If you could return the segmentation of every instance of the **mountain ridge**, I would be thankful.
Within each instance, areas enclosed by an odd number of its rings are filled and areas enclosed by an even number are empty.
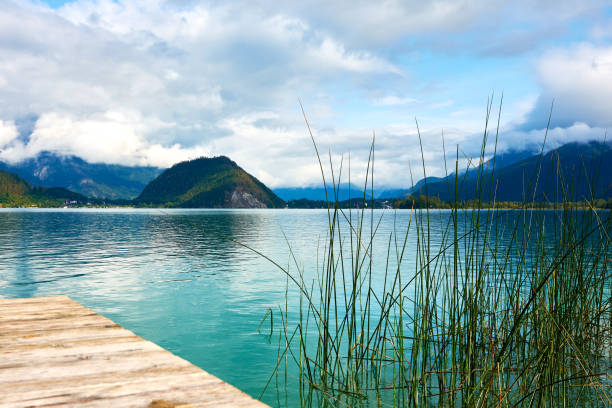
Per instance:
[[[146,184],[160,174],[163,169],[148,166],[136,166],[132,167],[114,164],[96,163],[90,163],[76,156],[65,156],[45,151],[35,157],[26,159],[16,163],[0,162],[0,169],[17,175],[32,185],[36,185],[44,187],[54,187],[59,186],[89,197],[99,199],[132,199],[140,193]]]
[[[479,190],[480,200],[515,201],[533,200],[538,201],[559,201],[563,194],[567,200],[578,201],[588,198],[612,198],[612,167],[603,165],[612,162],[612,144],[596,141],[568,143],[541,155],[537,154],[496,169],[494,173],[490,171],[483,171],[479,182],[475,169],[468,170],[457,178],[458,188],[457,200],[468,200],[475,199]],[[453,175],[434,183],[429,183],[413,193],[437,197],[446,201],[455,199],[454,190],[455,176]]]
[[[325,201],[325,190],[323,186],[305,187],[284,187],[271,190],[226,156],[197,159],[178,163],[166,170],[150,167],[132,167],[103,164],[92,164],[74,156],[60,156],[44,151],[40,156],[12,165],[0,162],[0,171],[18,167],[22,174],[10,170],[3,178],[5,193],[55,198],[77,194],[80,200],[90,197],[92,202],[100,202],[112,195],[111,201],[121,205],[214,208],[227,207],[240,208],[269,207],[276,208],[284,206],[286,201]],[[466,169],[457,176],[459,200],[473,200],[479,187],[481,200],[518,201],[529,198],[541,201],[559,199],[559,178],[570,182],[573,201],[586,197],[605,198],[612,197],[612,167],[604,165],[612,162],[612,144],[592,141],[568,143],[541,155],[528,151],[509,151],[502,153],[477,166]],[[431,177],[417,181],[411,188],[381,189],[374,192],[375,199],[401,199],[411,196],[428,195],[445,201],[454,200],[455,174],[443,178]],[[354,200],[365,197],[360,187],[343,182],[337,189],[338,201],[348,200],[349,194]],[[528,194],[531,177],[540,172],[535,188]],[[328,186],[327,192],[329,200],[334,201],[334,188]],[[130,193],[134,200],[125,199],[119,190]],[[478,188],[478,174],[483,175]],[[367,192],[366,199],[370,198],[371,192]],[[593,180],[596,173],[600,179]],[[487,188],[481,188],[484,181]],[[156,174],[149,182],[144,182]]]

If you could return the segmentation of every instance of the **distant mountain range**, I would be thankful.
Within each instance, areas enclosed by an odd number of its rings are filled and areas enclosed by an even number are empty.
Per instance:
[[[320,200],[326,200],[326,189],[322,186],[315,186],[311,187],[284,187],[272,189],[281,198],[286,201],[303,199],[315,201]],[[343,183],[334,191],[333,185],[327,187],[327,196],[330,201],[334,201],[336,194],[340,202],[351,198],[363,198],[364,194],[363,189],[347,183]]]
[[[89,163],[75,156],[60,156],[46,151],[34,158],[30,158],[15,164],[0,162],[0,169],[18,175],[32,185],[37,185],[45,187],[51,187],[60,186],[88,197],[100,199],[131,199],[136,197],[151,180],[161,173],[163,169],[152,167],[132,167],[113,164]]]
[[[284,207],[285,203],[261,182],[238,166],[235,162],[224,156],[212,158],[201,158],[179,163],[166,170],[146,186],[142,192],[135,200],[136,204],[169,207],[198,208],[273,208]]]
[[[285,201],[300,200],[323,201],[326,199],[325,190],[323,186],[311,186],[307,187],[284,187],[272,189],[274,192]],[[375,188],[374,193],[374,199],[388,199],[405,198],[414,193],[418,193],[425,184],[425,178],[416,182],[414,186],[406,188],[393,188],[381,189]],[[536,153],[532,150],[526,150],[522,151],[509,151],[496,155],[495,168],[498,169],[535,155]],[[344,201],[349,199],[349,187],[348,183],[342,183],[338,191],[339,201]],[[352,185],[350,187],[350,198],[356,199],[363,198],[363,186],[359,187]],[[442,177],[427,176],[427,184],[432,184],[443,180]],[[329,199],[333,201],[333,187],[328,186],[328,191]],[[477,175],[477,169],[473,166],[467,171],[471,174]],[[486,167],[486,171],[492,170],[492,160]],[[371,194],[369,189],[366,198],[369,199]]]
[[[320,201],[326,199],[324,187],[284,188],[270,189],[227,157],[203,158],[179,163],[166,170],[152,167],[135,167],[88,163],[78,157],[65,157],[45,153],[17,164],[0,163],[0,170],[8,170],[11,174],[3,172],[0,181],[0,202],[30,202],[51,199],[56,203],[66,200],[85,201],[87,196],[98,202],[102,199],[141,206],[213,208],[221,207],[276,208],[284,206],[286,200],[291,206],[302,205],[308,207],[306,201]],[[391,200],[410,196],[429,195],[446,201],[455,199],[455,180],[459,200],[471,200],[477,198],[488,202],[494,198],[498,201],[559,201],[563,198],[578,202],[585,198],[612,198],[612,144],[599,142],[567,144],[542,155],[527,151],[511,152],[500,154],[479,166],[443,178],[427,177],[409,188],[375,190],[374,198],[380,200]],[[364,197],[363,189],[353,185],[343,184],[336,190],[338,201],[346,201],[350,197],[355,200]],[[335,200],[333,187],[328,187],[328,200]],[[366,199],[371,199],[368,191]]]
[[[312,186],[308,187],[284,187],[272,189],[274,192],[285,201],[303,200],[322,201],[326,201],[326,192],[324,186]],[[336,194],[339,201],[344,201],[350,199],[364,199],[363,185],[360,187],[346,183],[342,183],[335,191],[333,186],[327,186],[327,196],[330,201],[334,201]],[[383,189],[374,189],[374,199],[385,199],[404,198],[424,183],[424,180],[420,180],[411,188]],[[369,186],[365,196],[366,200],[371,199],[372,193]],[[438,181],[442,179],[436,177],[428,177],[428,182]]]
[[[457,199],[462,200],[469,200],[477,198],[488,202],[494,198],[498,201],[523,201],[527,200],[544,201],[561,201],[564,196],[566,200],[576,201],[593,198],[612,198],[612,144],[592,141],[587,143],[569,143],[542,155],[536,154],[510,163],[502,167],[498,156],[495,160],[495,171],[493,172],[493,158],[482,165],[482,178],[478,178],[478,168],[467,171],[457,177],[453,175],[433,183],[428,183],[412,193],[438,197],[443,200],[455,200],[455,179],[457,183]]]

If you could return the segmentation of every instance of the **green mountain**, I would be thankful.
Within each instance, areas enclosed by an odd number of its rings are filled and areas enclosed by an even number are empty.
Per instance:
[[[41,152],[37,157],[31,158],[12,164],[0,162],[0,170],[16,174],[31,184],[47,187],[60,186],[92,198],[103,199],[131,199],[137,196],[145,186],[149,182],[162,172],[162,169],[154,167],[125,166],[113,164],[95,163],[89,163],[75,156],[62,156],[49,152]]]
[[[286,204],[261,182],[246,172],[230,159],[224,156],[210,158],[201,158],[179,163],[166,170],[147,185],[135,201],[138,205],[145,205],[188,208],[275,208],[282,207]]]
[[[63,188],[55,187],[51,188],[39,187],[34,187],[17,175],[0,170],[0,205],[4,207],[27,207],[31,206],[44,207],[58,207],[63,205],[67,202],[75,201],[82,204],[88,201],[86,197]]]
[[[594,141],[586,143],[568,143],[543,155],[534,155],[500,168],[496,165],[495,173],[483,168],[483,176],[479,182],[477,171],[471,170],[457,177],[458,200],[472,200],[479,194],[482,200],[489,201],[494,198],[498,201],[562,201],[562,196],[571,201],[580,201],[586,198],[599,198],[606,199],[612,197],[612,158],[612,144]],[[421,186],[418,193],[446,200],[455,198],[455,176],[453,175],[436,182]]]

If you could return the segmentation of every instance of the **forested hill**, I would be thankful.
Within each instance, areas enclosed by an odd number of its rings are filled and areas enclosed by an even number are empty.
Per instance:
[[[38,187],[34,187],[15,174],[10,173],[0,170],[0,205],[7,207],[25,207],[29,206],[46,207],[58,207],[63,205],[67,202],[77,202],[81,205],[87,201],[86,197],[63,188],[56,187],[52,188]]]
[[[191,208],[275,208],[282,207],[286,204],[261,182],[238,166],[235,162],[224,156],[210,158],[201,158],[179,163],[166,170],[147,185],[134,202],[139,205]]]

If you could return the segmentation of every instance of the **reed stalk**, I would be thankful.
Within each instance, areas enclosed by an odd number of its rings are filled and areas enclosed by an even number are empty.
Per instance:
[[[317,155],[328,195],[328,225],[314,279],[310,279],[292,252],[292,269],[281,267],[299,294],[299,313],[291,315],[286,304],[276,312],[282,316],[274,329],[279,336],[279,361],[275,375],[282,374],[292,390],[298,390],[301,406],[381,406],[505,407],[612,406],[612,331],[610,250],[611,212],[596,209],[594,195],[577,202],[571,191],[571,179],[559,169],[554,210],[531,209],[540,172],[531,176],[522,207],[512,211],[478,205],[462,210],[458,197],[464,175],[460,175],[458,149],[455,159],[454,183],[449,183],[450,210],[419,209],[382,213],[366,209],[367,200],[374,195],[374,139],[371,145],[361,209],[339,209],[338,200],[342,165],[338,173],[327,178],[308,121],[304,115]],[[494,158],[492,170],[479,165],[475,204],[484,196],[496,197]],[[479,163],[483,163],[492,137],[495,157],[502,103],[494,132],[490,130],[493,97],[488,103]],[[387,235],[379,236],[381,217],[395,217],[398,226]],[[385,244],[386,259],[374,259],[374,246]]]

